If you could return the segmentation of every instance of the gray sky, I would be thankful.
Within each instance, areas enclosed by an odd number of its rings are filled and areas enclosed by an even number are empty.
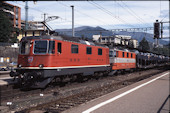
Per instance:
[[[54,29],[60,29],[67,28],[65,29],[71,28],[72,12],[71,7],[69,6],[74,5],[75,9],[75,27],[82,26],[91,26],[95,27],[98,26],[102,27],[106,29],[132,28],[145,27],[153,27],[153,23],[158,19],[159,21],[163,20],[164,21],[169,21],[169,1],[38,1],[35,5],[31,0],[29,3],[28,1],[29,9],[29,20],[32,21],[43,21],[43,13],[46,13],[48,17],[49,16],[59,16],[60,18],[56,20],[47,23]],[[21,19],[25,20],[25,12],[24,5],[25,7],[25,2],[19,1],[10,1],[7,3],[10,3],[18,6],[21,7]],[[165,30],[166,34],[168,33],[168,30]],[[168,26],[168,23],[164,25]]]

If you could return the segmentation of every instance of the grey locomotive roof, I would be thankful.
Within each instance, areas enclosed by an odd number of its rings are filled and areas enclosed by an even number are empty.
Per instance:
[[[25,40],[40,39],[53,39],[67,41],[79,43],[83,44],[96,46],[107,47],[107,46],[99,44],[99,43],[94,42],[89,39],[90,40],[84,40],[80,38],[76,37],[72,37],[64,35],[43,35],[41,36],[35,36],[23,37],[21,41]]]

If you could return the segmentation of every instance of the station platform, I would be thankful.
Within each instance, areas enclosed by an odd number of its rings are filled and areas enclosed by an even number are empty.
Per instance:
[[[11,78],[9,74],[2,74],[4,75],[0,75],[0,86],[5,85],[7,85],[15,83],[17,81],[13,81],[13,80],[12,76]]]
[[[170,75],[169,71],[167,71],[156,75],[149,78],[133,84],[118,90],[103,96],[93,100],[86,103],[65,111],[61,113],[169,113],[170,111],[169,104],[170,106],[169,99],[170,101],[169,90],[170,86],[169,85]]]
[[[11,72],[9,71],[0,71],[0,76],[5,74],[9,74]]]

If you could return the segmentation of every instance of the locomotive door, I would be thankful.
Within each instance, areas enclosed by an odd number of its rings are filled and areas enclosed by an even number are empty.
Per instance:
[[[114,50],[109,50],[109,56],[110,64],[114,63]]]

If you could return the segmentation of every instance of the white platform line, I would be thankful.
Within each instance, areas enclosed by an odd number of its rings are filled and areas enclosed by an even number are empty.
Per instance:
[[[12,77],[4,77],[0,78],[0,80],[8,79],[12,79]]]
[[[84,113],[89,113],[103,106],[116,100],[134,91],[148,84],[153,82],[158,79],[170,73],[168,72],[158,77],[151,80],[136,87],[125,92],[110,99],[101,103],[90,108],[85,111],[81,112]]]

